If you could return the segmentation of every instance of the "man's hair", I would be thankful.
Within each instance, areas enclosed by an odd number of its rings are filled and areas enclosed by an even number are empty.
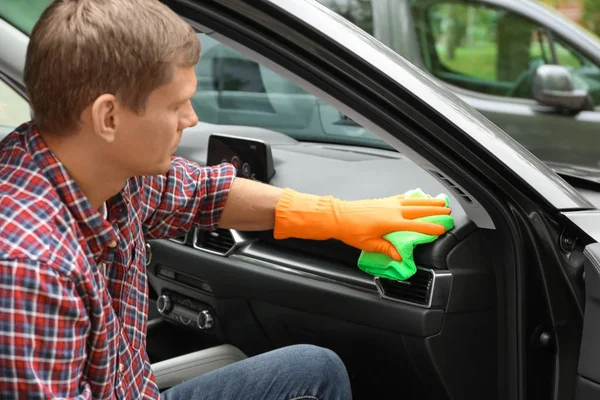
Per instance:
[[[143,113],[147,99],[151,92],[172,79],[176,66],[189,67],[197,64],[200,53],[200,43],[193,29],[175,13],[157,0],[55,0],[42,14],[33,30],[27,52],[24,74],[24,79],[36,123],[41,130],[58,133],[76,130],[79,125],[79,117],[84,109],[101,95],[107,93],[115,95],[120,103],[139,114]]]

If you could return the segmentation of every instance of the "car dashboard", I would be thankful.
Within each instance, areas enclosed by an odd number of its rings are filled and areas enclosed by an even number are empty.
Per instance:
[[[416,247],[415,256],[419,271],[405,282],[376,278],[356,267],[360,251],[335,240],[319,241],[293,239],[275,240],[271,232],[250,232],[222,229],[212,232],[194,229],[177,238],[147,241],[148,274],[150,285],[157,297],[157,306],[165,320],[237,346],[250,355],[288,344],[308,342],[327,346],[342,355],[349,368],[362,368],[370,350],[378,352],[378,359],[433,383],[453,385],[462,381],[453,370],[444,371],[445,351],[436,351],[433,347],[438,341],[471,339],[462,352],[483,362],[472,373],[479,376],[483,365],[495,366],[495,350],[487,340],[496,335],[495,281],[490,256],[493,252],[493,231],[477,228],[468,218],[456,199],[457,193],[451,192],[432,176],[399,153],[384,150],[332,144],[299,142],[283,134],[261,128],[202,124],[184,133],[177,154],[205,166],[207,158],[208,141],[210,134],[221,134],[260,140],[270,145],[275,173],[268,183],[276,186],[321,195],[331,195],[346,200],[386,197],[417,188],[433,195],[444,192],[449,196],[456,227],[432,243]],[[480,336],[465,335],[461,324],[467,314],[469,323],[477,323]],[[386,353],[383,339],[391,335],[398,344]],[[357,351],[352,341],[362,342],[371,337],[363,350]],[[492,385],[491,376],[480,378],[480,385]],[[384,361],[394,353],[393,360]]]

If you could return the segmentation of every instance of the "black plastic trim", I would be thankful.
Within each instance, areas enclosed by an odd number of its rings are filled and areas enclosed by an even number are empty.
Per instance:
[[[288,249],[283,250],[260,242],[256,242],[240,250],[238,254],[249,258],[287,267],[294,269],[300,272],[321,276],[341,283],[364,288],[373,291],[377,290],[372,276],[360,271],[355,265],[347,266],[331,261],[305,256],[301,252]]]
[[[154,261],[148,270],[151,282],[160,294],[166,283],[156,277],[157,266],[168,266],[207,282],[211,286],[215,299],[241,299],[270,303],[318,315],[327,316],[377,328],[419,337],[425,337],[437,334],[442,328],[444,311],[437,309],[425,309],[405,304],[388,301],[380,298],[376,290],[362,287],[345,285],[334,281],[325,281],[317,276],[300,275],[297,271],[267,268],[251,263],[201,252],[166,240],[152,240],[151,243]]]
[[[598,400],[600,397],[600,383],[594,382],[582,377],[578,377],[576,391],[575,400]]]
[[[585,275],[586,297],[583,332],[578,370],[579,374],[586,378],[595,382],[600,382],[600,292],[600,243],[594,243],[586,247],[584,252],[586,259],[584,263]]]

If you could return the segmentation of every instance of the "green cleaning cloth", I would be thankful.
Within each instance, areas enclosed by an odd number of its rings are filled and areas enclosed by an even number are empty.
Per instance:
[[[406,280],[415,274],[417,269],[413,255],[414,250],[417,245],[433,242],[439,236],[410,231],[400,231],[385,235],[384,238],[393,244],[401,256],[403,260],[397,261],[386,255],[381,253],[369,252],[361,252],[358,262],[358,267],[365,272],[375,276],[395,280]],[[454,220],[452,216],[448,215],[439,215],[419,218],[415,220],[440,224],[448,231],[454,227]],[[425,193],[419,189],[415,189],[406,193],[406,197],[426,197]],[[435,198],[443,198],[446,202],[447,207],[449,204],[448,196],[441,194]]]

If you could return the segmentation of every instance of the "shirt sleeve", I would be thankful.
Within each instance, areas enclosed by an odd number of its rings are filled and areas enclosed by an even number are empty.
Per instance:
[[[223,209],[227,200],[230,189],[236,174],[235,168],[230,164],[223,164],[212,167],[202,167],[197,164],[179,157],[174,157],[169,172],[164,175],[141,177],[140,182],[140,189],[144,192],[142,208],[144,234],[149,237],[156,238],[175,237],[195,226],[208,230],[215,230],[218,226]]]
[[[52,269],[39,262],[30,260],[0,260],[0,398],[59,398],[83,400],[91,398],[90,386],[81,380],[86,357],[86,338],[90,326],[85,307],[76,290],[75,285]]]

